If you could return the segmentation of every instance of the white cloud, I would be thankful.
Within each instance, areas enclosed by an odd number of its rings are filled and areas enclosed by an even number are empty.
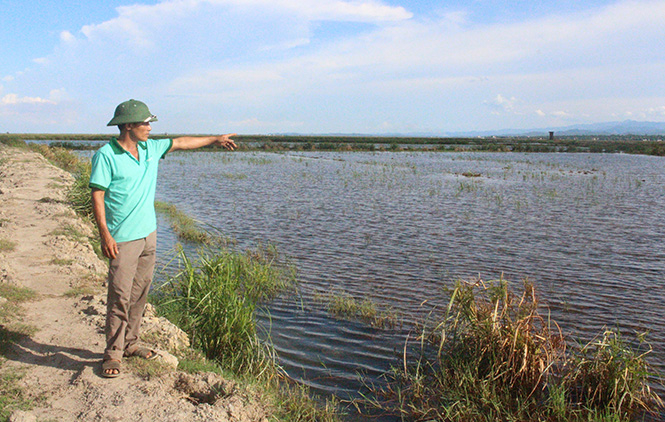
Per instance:
[[[70,42],[74,42],[76,39],[74,35],[69,31],[65,31],[67,30],[60,32],[60,39],[61,41],[66,43]]]
[[[66,91],[66,89],[62,88],[58,89],[54,89],[49,92],[49,99],[57,103],[68,99],[69,97]]]
[[[392,22],[411,18],[412,14],[401,7],[389,6],[373,0],[360,1],[322,0],[315,1],[289,0],[170,0],[152,5],[136,5],[117,7],[118,17],[102,23],[83,26],[81,31],[89,41],[101,41],[110,36],[126,45],[139,49],[155,47],[164,31],[178,31],[191,25],[187,22],[193,17],[203,19],[202,13],[213,12],[215,26],[207,26],[205,20],[198,29],[208,31],[209,36],[214,40],[220,34],[228,35],[238,31],[248,31],[248,37],[255,28],[245,26],[248,21],[252,21],[252,15],[260,20],[262,16],[270,15],[275,17],[273,30],[280,27],[279,19],[289,18],[291,22],[306,20],[305,25],[298,25],[306,28],[307,21],[329,20],[373,23]],[[64,42],[72,42],[71,34],[65,31],[61,36]],[[272,37],[279,39],[280,33],[272,30]],[[294,45],[301,45],[304,40],[298,39]],[[190,34],[197,38],[201,35],[194,32]],[[242,22],[234,21],[239,16]],[[193,24],[192,29],[196,29],[197,24]],[[224,11],[225,17],[219,11]]]
[[[56,104],[51,100],[38,97],[20,97],[16,94],[7,94],[0,99],[0,105],[6,105],[29,104]]]
[[[665,0],[621,1],[607,7],[519,22],[478,24],[466,10],[455,10],[429,18],[417,18],[404,8],[373,0],[169,0],[155,4],[118,7],[116,19],[84,26],[79,32],[61,31],[59,46],[34,69],[3,79],[18,98],[45,98],[57,102],[66,100],[82,104],[83,122],[107,121],[108,110],[124,99],[138,97],[163,110],[160,114],[187,122],[199,115],[202,122],[214,122],[223,114],[226,122],[258,130],[281,124],[303,124],[306,131],[326,130],[354,131],[354,124],[376,128],[388,120],[396,132],[410,124],[420,127],[436,127],[452,121],[471,129],[473,125],[519,126],[548,119],[602,118],[627,110],[644,110],[645,115],[663,118],[661,98],[642,98],[643,93],[663,83],[665,52],[654,48],[654,40],[665,39]],[[360,23],[358,32],[319,35],[316,28],[327,21]],[[53,85],[62,90],[51,93]]]
[[[237,121],[231,121],[227,122],[230,127],[246,130],[248,129],[252,130],[261,129],[272,130],[278,128],[282,128],[295,129],[303,126],[303,122],[299,121],[290,121],[286,120],[282,121],[265,121],[255,117],[249,118]]]
[[[491,108],[493,114],[497,115],[503,113],[515,113],[515,105],[518,100],[513,96],[509,98],[505,97],[499,93],[495,98],[490,101],[484,101],[483,103]]]
[[[411,18],[412,14],[402,7],[390,6],[377,1],[358,1],[324,0],[307,1],[297,0],[211,0],[211,3],[226,5],[247,6],[263,8],[278,8],[287,10],[304,18],[312,20],[338,20],[364,22],[382,22],[397,21]]]
[[[550,114],[552,115],[559,118],[564,118],[572,116],[567,112],[565,111],[555,111]]]
[[[647,115],[655,117],[661,117],[665,116],[665,106],[660,106],[658,107],[652,107],[647,109],[646,112]]]

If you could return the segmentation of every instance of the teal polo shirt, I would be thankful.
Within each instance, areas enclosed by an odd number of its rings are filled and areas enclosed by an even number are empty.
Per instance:
[[[115,137],[95,153],[92,159],[92,166],[89,187],[105,190],[104,200],[107,226],[116,242],[125,242],[145,238],[156,229],[156,219],[154,203],[159,160],[164,157],[171,148],[173,143],[172,139],[149,140],[138,143],[139,160],[130,153],[120,146]]]

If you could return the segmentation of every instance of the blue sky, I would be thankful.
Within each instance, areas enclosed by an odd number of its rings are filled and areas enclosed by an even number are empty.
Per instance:
[[[188,133],[431,133],[518,128],[544,128],[575,124],[623,120],[665,121],[665,0],[604,1],[374,0],[107,0],[47,1],[0,0],[0,132],[114,133],[117,129],[105,127],[118,103],[131,98],[143,100],[160,119],[153,124],[153,132]]]

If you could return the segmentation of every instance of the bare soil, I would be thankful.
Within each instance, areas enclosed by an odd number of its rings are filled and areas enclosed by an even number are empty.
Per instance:
[[[36,298],[24,303],[16,321],[1,327],[9,332],[19,325],[31,334],[22,338],[0,360],[0,373],[22,374],[19,384],[24,394],[34,405],[30,410],[16,410],[9,419],[16,421],[56,420],[64,421],[264,421],[270,417],[268,408],[258,394],[214,374],[188,374],[175,370],[177,359],[170,353],[188,345],[187,336],[165,320],[152,315],[146,315],[143,328],[155,345],[163,347],[159,360],[166,369],[157,375],[141,375],[130,365],[123,365],[122,375],[114,380],[101,377],[101,362],[104,346],[105,278],[107,264],[96,256],[88,239],[97,235],[92,225],[80,219],[65,201],[66,193],[74,178],[70,174],[50,164],[40,155],[25,149],[11,148],[0,144],[0,243],[0,282],[33,289],[37,294]]]

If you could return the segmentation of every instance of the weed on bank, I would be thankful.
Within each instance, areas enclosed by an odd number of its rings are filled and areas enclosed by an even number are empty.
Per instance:
[[[259,341],[254,315],[258,305],[294,283],[294,278],[289,269],[277,265],[269,251],[255,250],[242,253],[226,249],[200,250],[198,260],[194,263],[181,248],[179,253],[178,270],[171,280],[159,288],[154,299],[159,312],[189,334],[192,344],[204,352],[206,356],[236,373],[258,375],[266,373],[274,363],[270,346]]]
[[[197,260],[191,260],[184,250],[179,251],[177,273],[156,291],[151,299],[160,315],[167,318],[187,333],[194,348],[202,352],[204,359],[194,357],[184,360],[182,369],[190,371],[206,370],[230,372],[232,376],[241,379],[259,381],[275,405],[275,418],[286,421],[337,421],[337,404],[329,402],[321,406],[309,396],[309,391],[304,387],[287,382],[288,377],[280,370],[272,344],[260,339],[269,336],[260,336],[254,315],[258,307],[279,293],[292,288],[295,283],[295,274],[290,267],[278,262],[275,249],[261,248],[240,252],[224,248],[208,248],[199,251]]]
[[[520,295],[509,290],[507,282],[502,279],[491,283],[479,281],[474,283],[458,282],[451,292],[448,307],[441,318],[430,320],[404,348],[402,364],[387,375],[388,387],[377,389],[377,399],[370,400],[372,406],[409,420],[464,421],[628,421],[640,412],[656,412],[662,409],[663,402],[648,386],[655,373],[644,358],[652,349],[642,341],[638,350],[632,349],[617,331],[607,330],[587,345],[567,348],[567,343],[557,324],[538,312],[538,303],[533,285],[526,281]]]

